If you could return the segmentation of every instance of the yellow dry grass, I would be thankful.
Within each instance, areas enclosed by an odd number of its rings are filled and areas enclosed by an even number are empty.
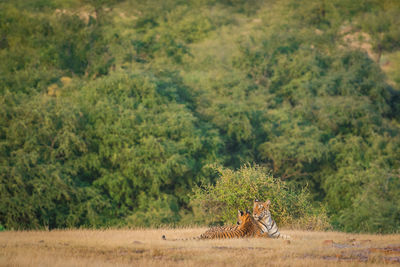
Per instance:
[[[346,265],[355,266],[364,264],[379,266],[383,264],[400,264],[400,235],[362,235],[333,232],[281,231],[293,238],[289,241],[260,238],[220,240],[214,240],[165,241],[160,238],[164,233],[167,238],[185,238],[199,235],[206,230],[204,227],[191,229],[154,229],[132,230],[67,230],[45,231],[12,231],[0,233],[0,266],[174,266],[303,266]]]

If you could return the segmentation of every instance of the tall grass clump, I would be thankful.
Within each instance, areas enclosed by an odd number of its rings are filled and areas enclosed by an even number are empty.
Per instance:
[[[194,189],[194,193],[191,198],[191,203],[195,216],[195,220],[209,225],[222,224],[231,224],[236,221],[237,209],[252,211],[252,207],[254,199],[265,201],[270,198],[272,204],[270,209],[273,217],[279,226],[295,228],[321,230],[329,228],[328,218],[325,209],[321,206],[312,205],[311,198],[307,188],[296,189],[291,187],[285,182],[274,177],[269,170],[260,166],[245,165],[236,171],[222,167],[212,167],[213,170],[217,172],[218,177],[215,184],[208,184],[199,186]]]

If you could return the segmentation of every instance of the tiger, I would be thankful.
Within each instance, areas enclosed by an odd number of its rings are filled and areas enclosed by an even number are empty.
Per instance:
[[[255,220],[259,225],[259,226],[262,230],[261,231],[261,235],[266,236],[268,236],[272,238],[277,238],[290,239],[290,236],[286,235],[280,233],[277,225],[275,221],[273,220],[269,209],[271,203],[270,199],[265,202],[258,201],[258,199],[254,200],[253,209],[253,216]]]
[[[217,232],[228,231],[233,231],[237,229],[240,224],[239,221],[236,225],[222,226],[215,226],[207,230],[204,234],[207,233]]]
[[[260,237],[261,229],[257,222],[254,219],[250,212],[248,211],[245,212],[238,210],[238,220],[237,225],[233,226],[221,227],[212,228],[208,230],[204,233],[197,237],[185,239],[173,239],[173,241],[182,240],[193,240],[216,239],[238,238],[251,237]],[[165,234],[164,236],[163,234],[162,239],[166,240]]]

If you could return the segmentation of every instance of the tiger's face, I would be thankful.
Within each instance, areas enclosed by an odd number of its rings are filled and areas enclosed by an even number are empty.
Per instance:
[[[237,225],[239,226],[243,225],[251,219],[251,215],[249,211],[244,212],[240,210],[238,210],[238,212]]]
[[[259,220],[265,216],[269,211],[269,209],[271,202],[270,200],[263,202],[256,200],[254,200],[253,209],[253,216],[255,220]]]

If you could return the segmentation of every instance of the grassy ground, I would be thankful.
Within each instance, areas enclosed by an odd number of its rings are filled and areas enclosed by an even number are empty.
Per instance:
[[[330,232],[281,231],[291,236],[292,240],[254,239],[210,240],[206,241],[165,241],[160,238],[164,233],[167,238],[184,238],[200,235],[205,229],[200,228],[195,229],[119,230],[62,230],[52,231],[4,232],[0,233],[0,266],[132,266],[132,264],[139,266],[197,266],[201,265],[216,266],[297,266],[346,265],[352,266],[366,264],[378,266],[384,264],[400,264],[400,235],[361,235]]]

